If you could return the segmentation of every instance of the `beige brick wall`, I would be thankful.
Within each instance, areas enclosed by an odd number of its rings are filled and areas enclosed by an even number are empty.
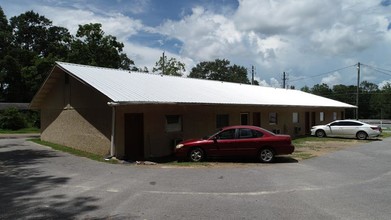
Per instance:
[[[252,125],[254,112],[260,112],[261,116],[261,127],[271,131],[278,130],[282,133],[297,136],[305,134],[305,112],[310,112],[310,118],[314,111],[316,124],[332,121],[333,112],[337,112],[338,119],[340,119],[341,113],[341,109],[325,108],[320,109],[310,108],[278,107],[231,106],[227,105],[222,106],[202,105],[136,105],[120,106],[116,107],[116,155],[120,157],[124,156],[124,141],[125,137],[124,130],[124,113],[144,113],[144,155],[147,157],[157,157],[169,155],[173,153],[173,146],[172,144],[174,139],[181,139],[200,138],[214,133],[218,130],[216,127],[216,114],[229,114],[229,125],[236,125],[240,124],[240,113],[248,113],[249,117],[249,124]],[[183,131],[179,132],[165,132],[165,115],[182,115],[182,120]],[[269,112],[277,112],[278,121],[277,124],[269,124]],[[299,116],[299,123],[293,123],[293,112],[298,112]],[[325,122],[319,122],[319,112],[325,112]],[[296,129],[297,133],[295,133],[295,126],[301,129]]]
[[[111,121],[111,109],[107,104],[108,99],[93,89],[81,83],[77,80],[70,77],[67,84],[63,72],[59,72],[59,78],[52,90],[46,98],[43,106],[41,110],[41,139],[47,141],[102,155],[108,155],[110,151]]]

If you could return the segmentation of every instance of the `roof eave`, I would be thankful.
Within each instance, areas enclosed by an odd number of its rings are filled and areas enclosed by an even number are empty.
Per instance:
[[[162,105],[160,104],[169,105],[234,105],[249,106],[253,106],[274,107],[291,107],[312,108],[356,108],[358,107],[352,105],[346,106],[321,106],[299,105],[295,105],[273,104],[264,104],[258,103],[260,104],[252,103],[218,103],[196,102],[178,102],[166,101],[168,102],[160,101],[113,101],[106,103],[110,106],[116,106],[137,105]]]

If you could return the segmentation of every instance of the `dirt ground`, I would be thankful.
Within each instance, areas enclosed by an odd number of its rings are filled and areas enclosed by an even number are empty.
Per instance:
[[[344,149],[358,145],[368,141],[351,140],[345,141],[347,140],[340,140],[336,139],[335,141],[306,141],[306,142],[295,145],[295,151],[292,156],[295,159],[299,161],[305,159],[316,157],[332,152]]]

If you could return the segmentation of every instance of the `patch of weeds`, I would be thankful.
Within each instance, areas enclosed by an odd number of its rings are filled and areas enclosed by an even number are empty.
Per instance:
[[[41,145],[47,146],[55,150],[61,151],[64,152],[77,156],[89,158],[89,159],[97,161],[102,162],[117,164],[119,162],[115,160],[109,160],[107,161],[100,155],[95,154],[68,147],[62,145],[56,144],[38,139],[30,139],[28,140]]]
[[[207,167],[212,165],[208,162],[184,162],[172,161],[174,162],[170,162],[163,164],[166,165],[170,166],[173,165],[171,166],[186,167]]]
[[[292,140],[292,142],[296,147],[296,143],[298,145],[302,145],[307,143],[308,142],[323,142],[334,141],[347,142],[351,142],[356,140],[357,139],[342,138],[338,138],[326,137],[322,138],[310,136],[306,137],[302,137],[296,138]]]
[[[387,138],[391,137],[391,133],[388,129],[388,131],[383,131],[380,137],[383,138]]]
[[[322,150],[321,149],[320,147],[312,146],[307,147],[311,150],[318,151]]]
[[[300,151],[296,151],[292,154],[293,158],[294,158],[298,160],[302,160],[309,159],[314,157],[316,156],[310,153]]]

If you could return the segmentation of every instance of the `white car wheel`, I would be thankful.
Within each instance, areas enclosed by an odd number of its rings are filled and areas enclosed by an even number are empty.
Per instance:
[[[358,138],[356,139],[363,140],[367,139],[368,136],[366,132],[362,131],[359,131],[356,136]]]

